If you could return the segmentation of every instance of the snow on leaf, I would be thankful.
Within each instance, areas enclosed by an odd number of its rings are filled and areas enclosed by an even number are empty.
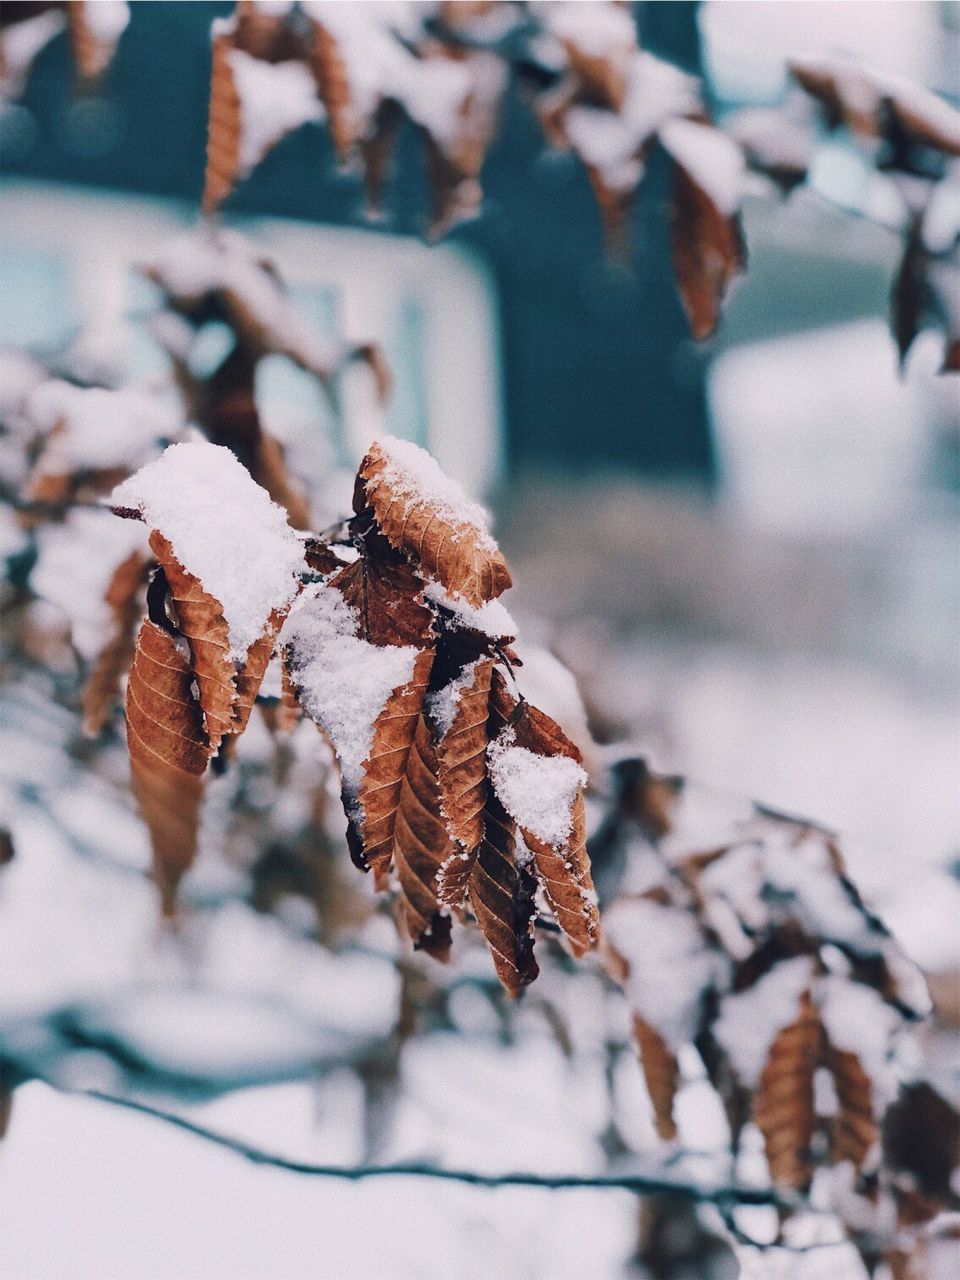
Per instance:
[[[433,458],[418,446],[388,436],[373,444],[360,465],[357,506],[358,514],[364,504],[370,504],[381,530],[394,547],[408,555],[414,567],[439,580],[447,591],[460,595],[474,608],[502,593],[512,582],[501,553],[487,531],[488,513],[466,498],[459,486],[445,476]]]
[[[88,86],[93,85],[103,77],[110,65],[120,39],[130,20],[129,5],[122,0],[71,0],[67,7],[70,38],[76,71],[79,79]]]
[[[232,664],[243,664],[251,645],[263,635],[275,610],[286,609],[296,595],[304,559],[303,544],[287,523],[285,512],[273,502],[228,449],[202,442],[172,445],[161,457],[118,486],[109,499],[114,509],[135,515],[164,536],[179,564],[221,608],[227,629],[226,656]]]
[[[671,120],[661,128],[659,138],[674,160],[675,168],[671,234],[675,275],[692,334],[697,339],[707,338],[717,326],[721,302],[730,283],[745,264],[745,252],[736,213],[742,193],[743,157],[734,144],[711,126],[686,120]]]
[[[345,796],[352,805],[357,805],[363,776],[363,765],[370,755],[376,722],[394,691],[406,685],[412,678],[420,651],[415,646],[376,645],[361,637],[361,617],[337,589],[319,584],[305,588],[290,612],[281,635],[290,676],[303,710],[325,730],[334,746],[341,769]]]

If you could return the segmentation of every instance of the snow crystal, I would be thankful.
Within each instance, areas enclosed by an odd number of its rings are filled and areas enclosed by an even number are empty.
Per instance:
[[[638,141],[647,140],[669,117],[695,113],[702,109],[698,80],[672,64],[641,50],[633,55],[629,70],[626,95],[622,115]]]
[[[229,450],[206,442],[173,444],[163,455],[115,488],[109,500],[112,507],[139,510],[146,525],[160,530],[170,542],[179,561],[221,605],[228,627],[232,660],[243,661],[251,644],[262,635],[272,610],[286,607],[295,596],[304,559],[303,543],[287,523],[286,514],[254,480]]]
[[[706,194],[721,213],[728,216],[736,212],[743,197],[746,173],[743,155],[738,146],[713,126],[682,119],[671,119],[661,126],[659,136],[664,147]]]
[[[745,1086],[752,1088],[757,1085],[768,1058],[771,1045],[779,1032],[798,1018],[801,995],[810,988],[813,976],[813,960],[806,955],[779,963],[745,991],[721,999],[719,1016],[714,1025],[714,1034],[719,1044],[726,1052],[737,1075]]]
[[[585,772],[576,761],[566,756],[543,756],[513,744],[513,733],[508,730],[501,734],[487,749],[488,768],[497,795],[506,810],[520,826],[530,832],[532,836],[557,848],[561,847],[570,834],[572,826],[572,809],[579,789],[587,780]]]
[[[441,738],[448,733],[455,719],[463,692],[472,686],[479,660],[466,665],[458,676],[440,689],[428,694],[425,703],[427,712]]]
[[[439,517],[452,523],[464,523],[477,527],[479,544],[489,550],[495,550],[495,543],[485,532],[490,526],[490,515],[483,507],[467,498],[459,484],[447,476],[428,452],[412,442],[385,435],[378,442],[386,463],[382,473],[383,480],[390,488],[393,497],[405,502],[407,510],[424,501],[435,509]]]
[[[35,388],[26,401],[26,414],[40,431],[49,432],[59,425],[64,428],[48,439],[44,451],[43,470],[68,473],[78,469],[106,469],[125,463],[138,463],[154,444],[177,435],[184,423],[179,408],[148,392],[134,388],[118,390],[78,387],[65,381],[50,380]]]
[[[424,593],[427,598],[452,613],[451,626],[455,630],[474,630],[495,639],[503,639],[515,636],[517,629],[515,621],[499,599],[487,601],[477,609],[458,595],[449,593],[438,583],[431,581],[425,585]]]
[[[727,962],[716,950],[708,947],[701,931],[690,913],[645,899],[620,899],[604,916],[605,936],[612,947],[630,965],[626,989],[631,1008],[659,1032],[673,1052],[692,1041],[697,1032],[703,994],[711,985],[718,985],[726,978]]]
[[[113,614],[104,596],[115,571],[135,550],[149,556],[147,532],[139,522],[115,520],[106,510],[79,509],[70,512],[63,523],[46,525],[39,533],[39,555],[31,574],[31,586],[38,595],[62,609],[71,624],[71,642],[86,661],[91,662],[100,654],[111,634]]]
[[[308,68],[302,62],[290,61],[273,64],[255,58],[240,49],[234,49],[228,54],[240,103],[242,124],[239,153],[239,164],[242,172],[247,173],[255,167],[277,141],[303,124],[321,118],[324,113],[317,97],[316,83]]]
[[[329,734],[338,755],[345,791],[356,798],[362,779],[362,768],[372,745],[374,723],[393,692],[411,680],[418,651],[414,646],[376,646],[358,636],[359,617],[338,589],[319,584],[306,588],[289,614],[280,638],[287,648],[303,708]]]
[[[208,293],[220,291],[237,294],[254,325],[273,337],[286,353],[309,369],[326,372],[336,365],[342,353],[339,346],[317,330],[296,309],[266,264],[258,248],[235,231],[220,229],[214,234],[203,228],[168,241],[153,257],[142,262],[141,270],[174,297],[188,301],[197,301]]]

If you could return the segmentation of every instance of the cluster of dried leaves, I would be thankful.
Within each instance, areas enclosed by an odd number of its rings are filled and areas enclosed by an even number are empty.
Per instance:
[[[127,730],[136,794],[151,833],[166,909],[173,910],[175,887],[194,856],[206,766],[215,756],[222,765],[247,723],[271,654],[280,643],[288,711],[298,702],[328,737],[340,760],[350,848],[356,865],[373,871],[378,887],[395,883],[401,919],[414,944],[445,960],[451,945],[451,915],[472,911],[486,939],[503,985],[513,994],[537,975],[532,933],[538,891],[577,955],[598,944],[599,928],[586,848],[580,753],[554,721],[520,697],[513,686],[508,614],[494,600],[511,582],[503,557],[476,518],[477,508],[454,506],[445,480],[422,450],[388,441],[371,447],[358,472],[354,515],[332,544],[311,538],[299,543],[300,576],[292,587],[280,542],[270,608],[259,612],[260,632],[244,654],[229,654],[235,615],[194,572],[176,534],[184,516],[178,508],[167,527],[150,502],[136,504],[137,475],[114,493],[115,510],[152,523],[150,545],[157,565],[127,687]],[[556,801],[566,811],[544,813],[509,786],[511,762],[535,785],[561,777]],[[235,551],[238,576],[257,532],[256,515],[272,520],[269,502],[227,513],[220,523],[246,536]],[[280,626],[302,582],[306,582],[281,635]],[[184,465],[203,464],[195,453]]]
[[[709,123],[696,80],[639,48],[630,8],[617,4],[440,3],[386,8],[316,1],[269,7],[241,0],[232,19],[214,24],[208,158],[203,205],[212,212],[284,136],[306,123],[325,118],[339,164],[362,168],[370,210],[380,213],[392,152],[404,120],[423,137],[433,202],[432,232],[437,235],[478,212],[482,201],[481,173],[512,79],[516,79],[552,147],[574,152],[587,168],[611,249],[628,254],[630,212],[650,154],[659,141],[674,162],[673,250],[679,288],[696,337],[705,337],[714,329],[724,291],[745,260],[736,214],[740,203],[742,159],[736,146]]]
[[[956,211],[959,201],[954,164],[960,156],[960,113],[937,96],[912,83],[870,71],[854,62],[836,59],[794,59],[788,66],[794,81],[817,106],[821,122],[829,134],[846,138],[868,167],[889,180],[901,208],[893,226],[903,237],[903,253],[891,290],[891,330],[903,361],[918,334],[927,324],[937,327],[946,335],[943,372],[960,371],[960,317],[956,301],[960,293],[960,231]],[[798,125],[798,107],[789,103],[777,113],[743,112],[737,129],[751,165],[788,188],[805,180],[815,137],[814,122],[808,115],[802,124],[809,140],[801,153],[789,139]],[[854,211],[884,222],[883,214],[868,207]]]
[[[638,759],[616,765],[616,802],[590,844],[599,884],[606,900],[603,913],[609,971],[624,988],[631,1006],[636,1041],[660,1137],[677,1137],[674,1103],[681,1081],[680,1056],[694,1047],[726,1109],[734,1154],[749,1121],[758,1126],[773,1183],[836,1211],[871,1271],[885,1262],[897,1276],[920,1275],[931,1233],[950,1226],[941,1216],[958,1208],[954,1171],[960,1162],[960,1118],[947,1091],[916,1074],[912,1024],[928,1015],[929,1001],[923,979],[849,881],[836,837],[815,824],[729,801],[726,822],[712,817],[705,831],[702,797],[680,780],[653,776]],[[789,1214],[781,1223],[789,1238]]]

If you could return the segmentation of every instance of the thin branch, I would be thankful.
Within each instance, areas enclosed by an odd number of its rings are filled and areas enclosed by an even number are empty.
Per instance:
[[[269,1152],[238,1139],[222,1134],[177,1114],[137,1100],[94,1090],[86,1090],[79,1094],[157,1119],[239,1155],[253,1163],[307,1175],[353,1181],[377,1177],[421,1177],[489,1188],[516,1186],[538,1187],[548,1190],[579,1189],[619,1189],[638,1194],[664,1194],[695,1202],[722,1206],[737,1205],[770,1206],[791,1210],[802,1207],[798,1201],[770,1188],[734,1185],[711,1186],[641,1173],[583,1175],[575,1174],[542,1174],[522,1171],[497,1174],[439,1166],[420,1161],[347,1166],[298,1160]]]

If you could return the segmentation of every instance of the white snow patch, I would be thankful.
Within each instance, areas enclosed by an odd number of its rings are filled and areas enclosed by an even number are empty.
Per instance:
[[[802,956],[779,963],[747,990],[724,997],[720,1004],[720,1014],[713,1027],[715,1038],[727,1054],[736,1073],[744,1085],[752,1089],[758,1084],[776,1034],[798,1018],[801,997],[811,986],[814,968],[812,957]]]
[[[102,43],[112,45],[118,41],[130,21],[129,5],[123,0],[87,0],[83,5],[83,18],[93,35]]]
[[[882,1110],[881,1103],[891,1102],[895,1085],[890,1053],[892,1037],[900,1024],[899,1015],[871,988],[844,977],[831,975],[820,980],[817,989],[817,1003],[828,1039],[834,1048],[855,1054],[875,1087],[872,1102],[876,1111]]]
[[[329,734],[339,759],[345,790],[354,797],[359,793],[363,771],[372,744],[374,724],[393,692],[411,680],[418,651],[414,646],[376,646],[358,636],[359,617],[338,589],[319,584],[306,588],[291,611],[281,634],[304,711]]]
[[[239,151],[239,166],[244,174],[249,173],[283,137],[305,123],[321,119],[324,113],[317,96],[316,82],[304,63],[289,61],[273,64],[253,57],[242,50],[234,49],[229,53],[229,60],[240,102],[242,124]]]
[[[587,782],[586,773],[576,761],[566,756],[543,756],[513,744],[513,732],[507,729],[487,747],[487,758],[490,775],[496,794],[510,816],[534,837],[558,848],[564,844],[572,829],[572,810],[579,788]]]
[[[452,613],[451,625],[454,630],[474,630],[495,639],[509,639],[516,635],[517,627],[513,618],[499,599],[487,601],[479,607],[474,607],[460,596],[446,591],[441,584],[429,580],[424,587],[424,594],[428,599]]]
[[[480,659],[466,665],[456,677],[443,687],[427,695],[425,702],[427,712],[441,738],[448,733],[456,717],[462,694],[473,685],[476,675],[476,670]]]
[[[684,119],[670,119],[662,125],[659,132],[660,141],[673,158],[706,194],[722,215],[729,216],[736,212],[743,198],[746,178],[746,169],[743,153],[733,141],[713,126]]]
[[[204,589],[221,604],[229,632],[231,659],[243,662],[250,646],[263,634],[272,611],[287,606],[295,596],[304,562],[303,542],[288,524],[285,511],[273,502],[228,449],[205,442],[173,444],[157,459],[115,488],[109,500],[112,506],[140,511],[145,524],[164,533],[183,567],[198,578]]]
[[[112,635],[112,611],[104,598],[112,576],[121,563],[137,550],[149,556],[147,531],[140,522],[115,520],[106,510],[79,509],[69,512],[64,522],[43,527],[39,534],[39,556],[30,576],[31,586],[36,593],[62,610],[70,622],[72,643],[86,661],[91,662],[99,655]]]
[[[33,63],[44,47],[66,27],[66,15],[56,11],[47,11],[13,24],[3,30],[0,36],[0,47],[3,53],[4,71],[0,86],[0,99],[16,99],[22,92]]]
[[[78,387],[65,381],[49,380],[34,389],[27,398],[25,412],[39,431],[50,432],[60,427],[45,443],[41,467],[45,472],[68,473],[78,469],[106,469],[125,463],[138,463],[150,449],[160,441],[176,436],[183,428],[183,417],[179,408],[154,394],[134,388],[117,390]]]
[[[604,931],[608,942],[629,966],[626,991],[631,1008],[660,1033],[673,1052],[692,1041],[697,1032],[703,998],[707,989],[725,981],[729,965],[722,955],[708,945],[693,916],[682,909],[662,905],[647,899],[635,898],[618,900],[604,915]]]
[[[314,372],[329,373],[344,355],[342,346],[321,333],[296,310],[258,247],[234,231],[218,229],[214,235],[206,228],[167,241],[156,254],[141,263],[141,270],[173,297],[189,304],[212,292],[222,291],[236,296],[255,327],[261,330],[275,348]]]

